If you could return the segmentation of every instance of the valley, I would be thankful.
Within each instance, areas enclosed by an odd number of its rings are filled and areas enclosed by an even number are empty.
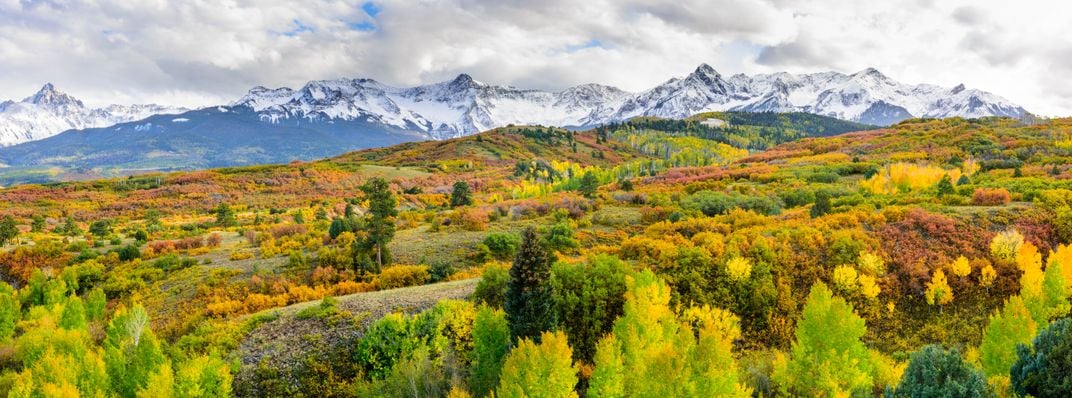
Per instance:
[[[0,190],[3,277],[10,288],[0,292],[0,345],[6,348],[0,385],[5,393],[44,393],[58,387],[83,394],[151,394],[164,380],[211,395],[264,396],[621,396],[621,392],[675,396],[815,396],[908,394],[928,382],[917,374],[931,354],[959,369],[954,378],[968,392],[1009,396],[1032,386],[1011,368],[1024,363],[1016,347],[1067,325],[1072,277],[1072,119],[957,118],[905,120],[883,128],[801,113],[713,112],[678,119],[643,117],[578,131],[519,124],[457,138],[359,150],[319,160],[16,186]]]

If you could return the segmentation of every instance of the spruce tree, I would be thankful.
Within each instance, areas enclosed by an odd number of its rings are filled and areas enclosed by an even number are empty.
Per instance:
[[[10,216],[10,215],[6,215],[0,223],[0,246],[4,245],[9,241],[15,238],[19,233],[15,220]]]
[[[450,200],[451,207],[455,207],[471,205],[473,203],[472,198],[472,193],[469,184],[464,181],[458,181],[453,184],[453,189]]]
[[[228,227],[236,225],[237,223],[234,212],[227,203],[220,203],[214,212],[216,216],[216,221],[217,225],[224,227]]]
[[[832,208],[829,191],[820,190],[815,193],[815,201],[810,211],[811,218],[817,218],[830,212]]]
[[[589,198],[594,197],[599,187],[599,183],[598,179],[592,171],[586,171],[582,177],[580,181],[579,191],[584,197]]]
[[[549,282],[553,257],[534,229],[530,227],[523,232],[521,246],[509,272],[510,278],[507,287],[504,308],[511,333],[511,340],[516,343],[521,337],[539,341],[541,333],[552,329],[556,322],[556,318],[551,286]]]
[[[938,196],[942,196],[954,194],[955,190],[951,179],[948,174],[943,176],[937,185]]]
[[[386,246],[395,235],[396,200],[389,188],[389,182],[379,177],[371,179],[360,187],[369,202],[369,213],[365,227],[368,236],[365,241],[365,247],[373,252],[373,256],[377,270],[382,268],[384,264],[390,262],[390,257]]]

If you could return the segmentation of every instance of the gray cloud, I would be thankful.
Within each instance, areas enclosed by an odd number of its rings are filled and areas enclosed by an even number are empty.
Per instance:
[[[232,101],[254,85],[297,87],[312,79],[370,76],[389,84],[406,85],[446,80],[464,71],[485,82],[554,89],[592,81],[640,91],[707,62],[724,73],[789,71],[808,72],[830,69],[850,72],[873,66],[900,80],[951,85],[959,83],[992,91],[1047,114],[1072,114],[1072,84],[1053,78],[1052,70],[1065,71],[1072,45],[1063,29],[1069,6],[1034,0],[1012,4],[998,0],[974,1],[861,2],[854,0],[680,0],[672,3],[653,0],[374,0],[374,13],[366,12],[364,0],[268,0],[232,3],[104,0],[39,1],[0,0],[0,98],[23,98],[47,80],[91,103],[154,102],[182,105],[204,105]]]

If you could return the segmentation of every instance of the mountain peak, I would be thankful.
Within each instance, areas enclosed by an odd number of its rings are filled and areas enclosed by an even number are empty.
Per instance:
[[[962,83],[954,87],[950,92],[952,94],[958,94],[966,89],[965,85]]]
[[[693,73],[697,75],[718,76],[720,75],[715,69],[706,63],[703,63],[697,67]]]
[[[70,105],[79,107],[83,106],[82,102],[71,96],[57,90],[53,84],[49,82],[44,84],[38,92],[24,100],[23,102],[30,103],[37,105],[48,105],[57,106]]]
[[[454,79],[450,83],[451,86],[461,88],[465,88],[476,87],[482,85],[481,83],[474,80],[469,74],[465,73],[461,73]]]
[[[869,67],[858,72],[853,74],[852,76],[857,77],[870,77],[878,79],[887,79],[889,78],[875,68]]]

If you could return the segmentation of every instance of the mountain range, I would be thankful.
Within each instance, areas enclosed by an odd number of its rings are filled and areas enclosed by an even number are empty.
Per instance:
[[[104,127],[120,123],[138,120],[157,114],[175,114],[189,111],[184,108],[162,106],[153,104],[139,105],[111,105],[101,108],[91,108],[84,105],[82,101],[59,91],[50,83],[46,83],[38,92],[17,102],[12,100],[0,102],[0,147],[47,138],[67,130]]]
[[[304,160],[335,155],[351,150],[428,139],[449,139],[512,124],[582,128],[644,116],[683,118],[705,111],[804,112],[872,125],[888,125],[912,117],[943,117],[1024,116],[1025,109],[999,96],[960,85],[950,88],[899,83],[871,67],[853,74],[830,72],[796,75],[787,73],[724,76],[704,63],[687,76],[671,79],[649,90],[635,93],[604,85],[586,84],[554,92],[481,83],[465,73],[445,82],[411,87],[395,87],[366,78],[310,81],[299,89],[255,87],[233,103],[194,110],[148,105],[114,106],[92,109],[47,83],[38,93],[19,102],[9,101],[0,104],[0,163],[11,169],[71,168],[86,169],[110,168],[124,171],[182,169]]]

